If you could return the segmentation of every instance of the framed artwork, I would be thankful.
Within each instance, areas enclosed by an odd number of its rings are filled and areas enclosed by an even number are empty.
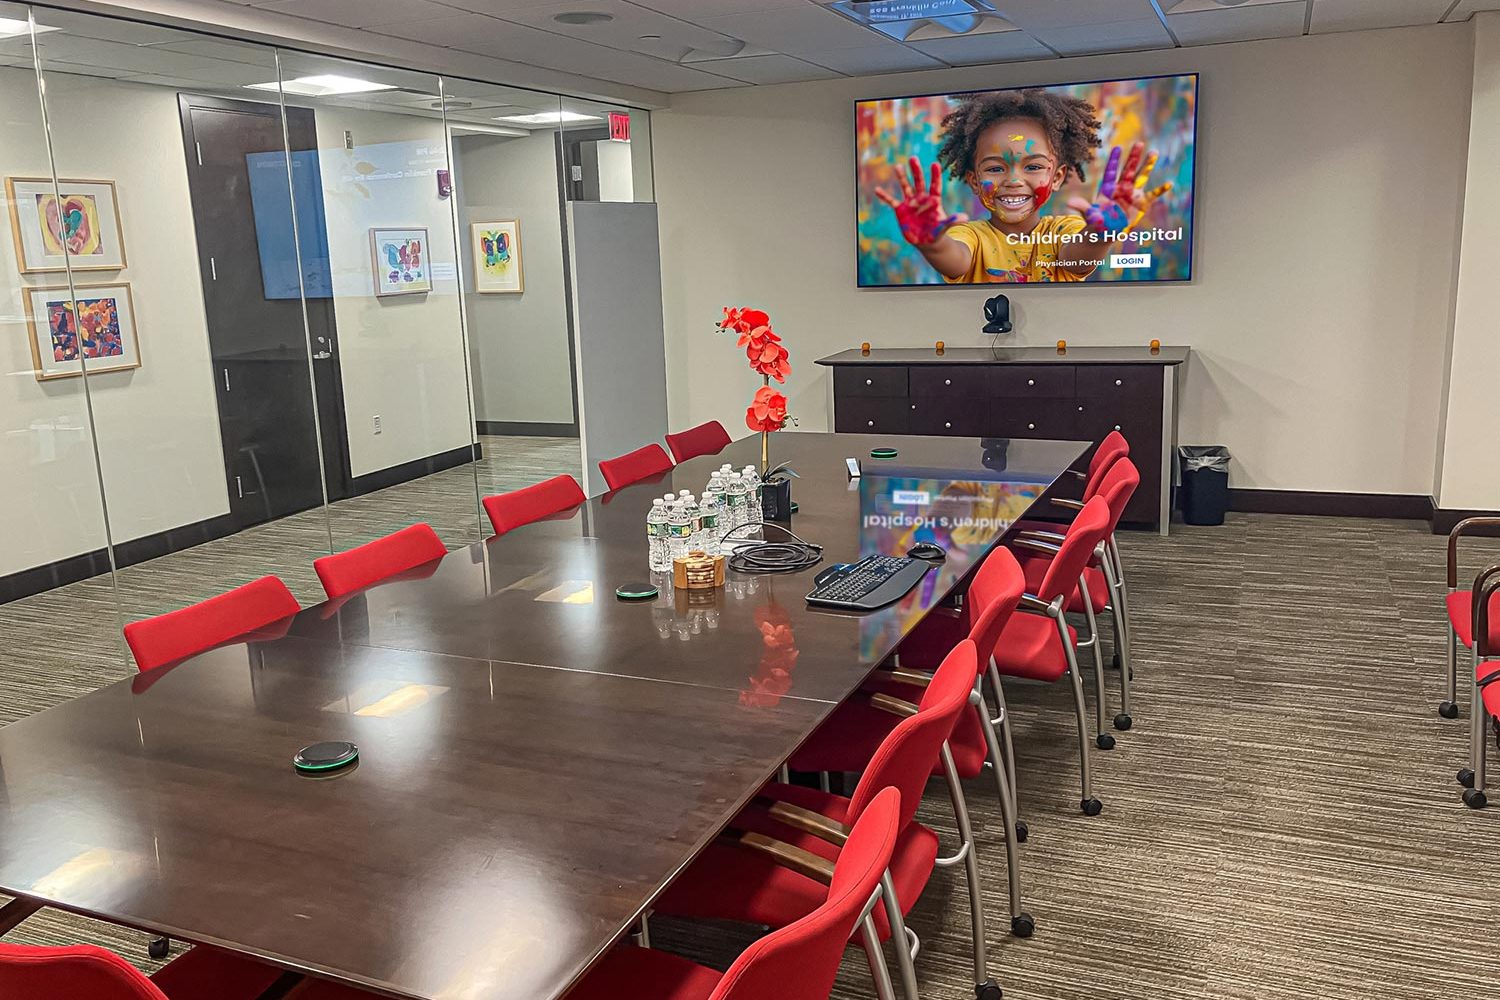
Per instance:
[[[82,375],[84,359],[90,374],[141,367],[141,361],[130,284],[121,282],[108,284],[76,285],[72,294],[67,287],[28,287],[23,290],[35,373],[38,381]]]
[[[10,177],[5,182],[12,234],[20,273],[65,271],[69,257],[73,271],[118,270],[127,266],[115,186],[112,181],[61,179],[55,188],[51,178]]]
[[[482,293],[520,293],[524,291],[524,283],[518,218],[471,224],[472,253],[474,266],[474,291]]]
[[[372,253],[376,296],[387,296],[424,293],[432,290],[429,254],[428,230],[424,228],[382,229],[371,229]]]

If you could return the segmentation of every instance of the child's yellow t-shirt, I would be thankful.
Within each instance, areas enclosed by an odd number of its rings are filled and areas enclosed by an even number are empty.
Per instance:
[[[1083,276],[1053,266],[1057,260],[1076,260],[1076,253],[1086,247],[1087,243],[1055,241],[1056,236],[1081,232],[1086,228],[1085,220],[1077,215],[1042,216],[1030,235],[1035,242],[1013,244],[987,220],[975,220],[953,226],[946,233],[972,250],[972,261],[968,272],[956,278],[944,278],[947,283],[980,283],[1022,280],[1032,282],[1073,282],[1085,280]],[[1010,278],[989,274],[990,269],[1015,274]]]

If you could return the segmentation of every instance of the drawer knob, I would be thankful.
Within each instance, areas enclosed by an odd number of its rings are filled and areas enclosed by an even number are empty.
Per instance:
[[[1028,383],[1027,381],[1028,386],[1034,386],[1035,384],[1035,380],[1033,379],[1028,379]]]
[[[951,383],[952,385],[951,379],[945,379],[945,385],[947,385],[951,386]]]
[[[911,410],[915,410],[917,408],[916,404],[911,404],[910,408]]]
[[[1121,430],[1121,426],[1119,425],[1114,425],[1113,429],[1117,432]]]
[[[873,420],[869,420],[868,422],[867,420],[867,426],[872,427],[874,426],[874,422]]]
[[[872,386],[874,384],[873,383],[872,379],[866,379],[864,383],[868,386]]]
[[[1084,412],[1085,408],[1082,404],[1077,407],[1079,413],[1080,412]]]
[[[945,422],[945,428],[951,429],[952,425],[951,422]]]
[[[1028,424],[1028,429],[1033,430],[1034,430],[1036,426],[1033,422]]]
[[[1114,384],[1117,386],[1121,386],[1123,384],[1121,379],[1116,379]]]

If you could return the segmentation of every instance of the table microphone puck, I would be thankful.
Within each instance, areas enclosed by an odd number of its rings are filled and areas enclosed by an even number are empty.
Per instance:
[[[617,598],[627,601],[642,601],[654,598],[658,595],[659,591],[657,587],[649,583],[629,583],[616,587],[615,594]]]
[[[872,449],[870,453],[870,457],[876,459],[889,459],[897,457],[897,451],[893,448],[884,447]]]
[[[359,751],[356,745],[347,741],[329,741],[317,743],[303,748],[293,756],[293,764],[298,771],[306,773],[321,773],[339,769],[357,761]]]

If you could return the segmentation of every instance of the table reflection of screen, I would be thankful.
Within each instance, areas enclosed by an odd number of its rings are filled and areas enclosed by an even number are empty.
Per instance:
[[[935,472],[916,469],[886,469],[882,475],[866,475],[860,481],[861,557],[876,554],[903,555],[916,542],[936,543],[948,553],[943,572],[929,572],[918,585],[887,612],[861,620],[861,655],[869,663],[915,624],[923,609],[932,603],[934,590],[967,573],[991,542],[1023,514],[1046,487],[1046,483],[975,477],[952,479]]]

